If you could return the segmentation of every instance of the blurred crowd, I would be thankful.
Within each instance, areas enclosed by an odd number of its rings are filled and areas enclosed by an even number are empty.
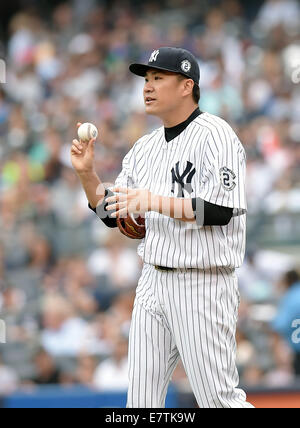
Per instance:
[[[45,384],[84,384],[100,390],[126,389],[128,335],[136,285],[143,265],[136,252],[136,243],[125,238],[118,231],[107,229],[88,208],[86,198],[71,165],[69,153],[72,139],[76,137],[76,122],[93,122],[101,132],[96,152],[96,168],[103,182],[113,184],[120,170],[122,159],[136,140],[161,124],[155,118],[145,116],[142,95],[143,81],[128,72],[129,62],[148,59],[152,51],[160,46],[180,46],[191,50],[198,59],[201,71],[201,109],[222,117],[234,127],[246,149],[248,158],[247,192],[249,211],[249,232],[247,258],[239,271],[241,298],[237,356],[242,384],[280,386],[291,384],[300,373],[300,336],[296,332],[300,324],[300,288],[297,257],[260,248],[258,239],[267,231],[272,238],[289,236],[300,244],[300,102],[300,5],[296,0],[266,0],[257,8],[238,0],[227,0],[215,2],[186,0],[144,1],[74,1],[59,4],[47,15],[37,6],[18,11],[8,23],[8,37],[0,42],[0,57],[6,58],[6,82],[0,86],[0,316],[7,324],[8,343],[0,346],[0,394],[8,394],[19,388]],[[174,382],[186,391],[190,388],[180,364],[174,375]]]

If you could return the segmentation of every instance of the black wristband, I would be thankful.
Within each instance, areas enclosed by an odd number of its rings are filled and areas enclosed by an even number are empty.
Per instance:
[[[200,198],[192,198],[192,205],[195,216],[196,221],[198,226],[224,226],[228,224],[232,218],[233,214],[233,209],[231,208],[221,206],[210,203]]]
[[[106,210],[108,204],[105,200],[109,197],[114,196],[114,193],[112,192],[108,189],[105,190],[105,195],[102,203],[95,208],[92,208],[90,204],[88,205],[90,209],[96,213],[98,217],[102,220],[105,225],[110,228],[116,228],[117,226],[117,222],[116,218],[112,218],[111,216],[112,212]]]

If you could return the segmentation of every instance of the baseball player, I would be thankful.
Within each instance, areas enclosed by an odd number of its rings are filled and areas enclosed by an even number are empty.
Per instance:
[[[115,183],[115,187],[105,189],[94,169],[94,139],[87,144],[74,140],[72,148],[72,162],[85,190],[90,206],[108,227],[116,227],[121,218],[137,215],[145,217],[145,235],[137,251],[144,263],[136,294],[129,340],[129,384],[127,408],[163,408],[170,379],[180,357],[199,406],[205,408],[242,408],[253,407],[246,400],[246,393],[237,387],[239,380],[235,362],[236,346],[235,336],[239,299],[238,285],[235,269],[242,264],[245,250],[246,207],[245,192],[245,151],[234,131],[224,120],[198,109],[200,95],[199,84],[200,74],[198,64],[194,56],[184,49],[164,47],[154,51],[147,64],[131,64],[130,71],[145,78],[144,95],[146,113],[157,116],[163,121],[163,126],[138,140],[123,160],[123,168]]]

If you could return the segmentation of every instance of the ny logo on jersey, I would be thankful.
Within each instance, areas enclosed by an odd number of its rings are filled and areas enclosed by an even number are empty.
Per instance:
[[[154,50],[156,51],[152,52],[151,57],[150,55],[149,64],[150,62],[154,62],[156,61],[159,54],[160,53],[159,50]]]
[[[177,162],[176,166],[172,169],[171,174],[172,172],[172,192],[174,195],[175,191],[175,183],[178,183],[178,196],[176,197],[184,197],[184,190],[186,190],[190,195],[193,191],[191,183],[191,182],[196,172],[195,167],[193,170],[193,165],[191,162],[187,161],[187,165],[183,173],[181,174],[180,175],[179,168],[180,162]]]

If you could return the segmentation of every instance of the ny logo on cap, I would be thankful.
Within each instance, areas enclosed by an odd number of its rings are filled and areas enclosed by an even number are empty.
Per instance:
[[[149,64],[151,62],[155,62],[157,59],[157,57],[159,54],[160,53],[159,50],[155,50],[154,53],[153,51],[149,60]]]

